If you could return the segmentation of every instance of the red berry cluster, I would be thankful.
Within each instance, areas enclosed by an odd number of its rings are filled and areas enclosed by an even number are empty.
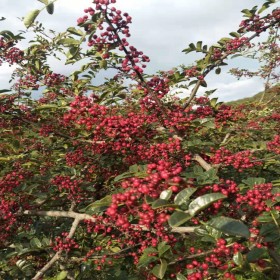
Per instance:
[[[196,77],[200,75],[200,73],[197,68],[198,67],[193,66],[195,67],[188,68],[190,69],[185,70],[185,74],[186,76],[191,78],[192,77]]]
[[[18,80],[16,84],[15,82],[15,86],[14,84],[15,89],[20,90],[37,90],[39,88],[39,84],[37,84],[38,80],[39,79],[35,76],[30,74],[28,75],[26,75]]]
[[[213,49],[212,60],[214,60],[215,61],[221,59],[221,58],[223,54],[221,50],[222,49],[216,48]]]
[[[64,75],[53,73],[49,73],[45,75],[43,82],[43,84],[49,87],[51,87],[59,85],[63,83],[64,81],[65,83],[66,77]]]
[[[15,213],[19,210],[20,206],[25,207],[26,210],[29,207],[25,201],[26,197],[18,198],[17,189],[21,184],[25,180],[31,177],[32,173],[24,170],[19,167],[15,167],[14,170],[4,175],[0,180],[0,238],[0,243],[5,241],[11,235],[11,231],[15,228],[16,223],[18,219]]]
[[[272,185],[271,183],[267,183],[265,184],[255,185],[252,189],[248,190],[245,194],[242,194],[238,193],[237,195],[236,202],[241,206],[238,206],[244,209],[245,206],[246,210],[250,210],[248,209],[247,208],[248,206],[256,212],[260,213],[266,211],[270,211],[271,209],[267,206],[266,201],[269,200],[275,201],[277,195],[273,195],[271,191],[272,191]],[[244,207],[241,205],[244,204]]]
[[[160,98],[164,97],[168,92],[169,94],[170,88],[168,84],[165,79],[161,78],[157,76],[155,76],[151,78],[147,83],[150,89],[157,94],[157,97]],[[144,87],[144,91],[147,95],[148,94],[148,90],[145,88]]]
[[[214,155],[211,158],[211,162],[214,164],[223,164],[226,166],[231,166],[235,168],[236,169],[241,170],[251,168],[255,166],[259,166],[263,164],[259,161],[256,161],[256,158],[252,156],[252,152],[250,150],[240,151],[242,152],[233,153],[227,149],[225,148],[220,148],[220,149],[216,151]]]
[[[157,163],[147,165],[147,170],[148,176],[144,178],[131,178],[123,182],[121,186],[125,189],[125,192],[118,194],[112,195],[112,203],[106,212],[107,215],[116,219],[118,225],[125,229],[129,228],[129,221],[128,217],[131,215],[135,217],[138,217],[140,225],[144,225],[149,227],[153,223],[161,224],[167,221],[169,215],[163,212],[159,214],[143,201],[141,205],[141,202],[146,195],[155,199],[158,198],[161,192],[170,188],[172,189],[172,186],[178,186],[182,181],[181,177],[177,176],[182,172],[182,167],[178,164],[174,166],[170,163],[162,160]],[[175,188],[177,193],[179,188]]]
[[[235,38],[231,40],[226,43],[226,49],[229,53],[230,52],[237,50],[241,48],[250,47],[251,45],[247,38],[246,37],[242,37],[240,38]]]
[[[267,148],[268,150],[273,152],[277,154],[280,154],[280,135],[275,135],[272,141],[268,142],[267,144]]]
[[[265,25],[266,21],[265,19],[261,19],[259,15],[254,15],[254,16],[248,19],[244,20],[240,23],[241,30],[244,32],[250,32],[248,31],[260,33],[262,32]]]
[[[86,158],[82,149],[78,148],[78,149],[72,152],[66,153],[65,157],[66,161],[66,164],[71,167],[81,164],[86,162]]]
[[[130,37],[129,25],[132,19],[128,13],[123,13],[115,8],[116,7],[109,8],[109,5],[117,1],[99,1],[94,1],[96,9],[90,8],[83,10],[91,16],[95,16],[98,12],[102,16],[99,20],[97,28],[99,31],[99,35],[97,32],[89,39],[88,46],[96,46],[98,52],[103,52],[103,59],[108,59],[110,56],[110,49],[118,47],[118,49],[125,52],[125,58],[120,60],[121,67],[122,71],[135,75],[135,71],[141,74],[146,66],[145,63],[150,61],[148,57],[134,47],[129,45],[129,44],[125,38]],[[85,27],[87,32],[90,33],[96,28],[91,23],[87,24],[88,17],[87,15],[78,19],[78,24]]]
[[[222,105],[218,107],[217,111],[215,114],[215,123],[217,127],[222,127],[220,126],[225,125],[232,121],[236,122],[239,119],[244,117],[244,115],[241,111],[241,110],[233,108],[232,107],[228,105],[222,104]]]
[[[20,63],[24,58],[24,52],[18,48],[17,47],[13,47],[14,43],[15,42],[10,41],[6,42],[2,36],[0,39],[0,65],[4,62],[6,62],[10,64],[11,65],[15,63]]]
[[[80,201],[82,197],[82,191],[80,187],[80,180],[71,179],[69,176],[61,176],[57,175],[59,176],[54,177],[51,182],[54,185],[58,186],[58,190],[61,192],[63,192],[67,191],[68,193],[68,198],[71,200]]]
[[[73,249],[78,249],[79,247],[79,246],[72,238],[68,238],[68,233],[66,232],[64,232],[60,235],[63,237],[57,236],[59,237],[55,237],[55,245],[53,246],[53,250],[56,251],[64,251],[68,252]]]
[[[48,137],[52,132],[53,134],[54,129],[52,125],[42,125],[39,131],[39,133],[41,136]]]
[[[0,236],[1,238],[0,245],[2,240],[3,242],[9,235],[12,228],[15,224],[17,220],[15,215],[14,214],[19,208],[19,204],[12,200],[6,200],[2,198],[0,202],[0,232],[1,230]]]

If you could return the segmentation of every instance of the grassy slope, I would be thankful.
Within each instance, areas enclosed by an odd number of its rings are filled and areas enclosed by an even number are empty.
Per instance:
[[[277,84],[265,92],[260,92],[255,95],[251,97],[240,99],[233,101],[227,102],[228,105],[237,105],[247,103],[255,102],[259,102],[262,99],[263,93],[264,95],[262,102],[267,102],[277,99],[279,100],[280,98],[280,84]]]

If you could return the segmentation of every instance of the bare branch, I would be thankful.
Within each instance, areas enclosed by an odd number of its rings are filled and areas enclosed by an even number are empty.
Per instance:
[[[55,262],[59,260],[63,251],[61,250],[59,250],[45,266],[31,279],[33,280],[37,280],[41,278],[45,273],[48,270],[53,266]],[[67,237],[70,238],[72,238],[73,237],[78,226],[81,220],[81,216],[77,215],[72,224],[71,228]],[[58,211],[40,211],[43,212],[60,212]],[[57,217],[57,213],[55,213],[56,215]],[[74,213],[77,214],[79,213]],[[51,215],[46,215],[49,216]],[[40,214],[42,214],[41,212]]]
[[[80,220],[78,221],[87,220],[96,221],[96,219],[91,216],[87,214],[75,213],[77,212],[69,211],[38,211],[26,210],[22,212],[17,215],[24,214],[22,215],[39,216],[58,217],[72,218],[75,219]]]
[[[196,153],[193,157],[193,160],[197,161],[200,165],[201,167],[207,171],[213,168],[212,166],[205,161],[202,157],[197,154]]]

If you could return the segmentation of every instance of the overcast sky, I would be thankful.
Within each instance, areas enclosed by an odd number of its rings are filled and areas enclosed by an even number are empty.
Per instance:
[[[116,6],[121,10],[130,14],[133,19],[130,42],[136,47],[150,57],[151,61],[147,71],[151,73],[161,70],[168,70],[175,66],[182,64],[188,65],[194,62],[197,57],[191,54],[186,55],[181,52],[188,44],[201,40],[207,44],[213,44],[222,37],[227,37],[228,33],[237,29],[242,17],[241,10],[263,2],[259,0],[143,0],[118,0]],[[208,89],[218,88],[215,94],[225,101],[232,100],[253,95],[263,89],[263,82],[257,79],[243,80],[238,81],[224,70],[220,76],[211,74],[207,77]],[[77,18],[83,15],[83,9],[92,6],[91,1],[87,0],[58,0],[55,4],[55,11],[52,16],[43,11],[38,18],[48,28],[61,32],[70,26],[75,26]],[[30,10],[43,7],[41,2],[34,0],[0,0],[0,17],[4,16],[7,20],[0,22],[0,30],[8,29],[14,31],[25,29],[22,22],[17,18],[24,16]],[[0,78],[1,88],[7,87],[7,81],[12,68],[4,64],[0,69]],[[229,60],[230,66],[235,67],[240,66],[251,67],[255,64],[248,60],[237,60]],[[67,69],[57,63],[55,72],[66,74],[70,73],[74,68],[67,66]]]

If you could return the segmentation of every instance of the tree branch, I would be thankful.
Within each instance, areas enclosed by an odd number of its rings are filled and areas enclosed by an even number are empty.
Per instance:
[[[213,168],[212,166],[205,161],[202,157],[197,154],[195,154],[192,159],[198,162],[202,168],[206,170],[207,171]]]
[[[46,272],[48,270],[53,266],[55,262],[59,260],[62,254],[63,250],[59,250],[45,266],[31,279],[34,280],[39,280]],[[77,216],[74,220],[72,224],[71,228],[67,237],[70,238],[72,238],[73,237],[78,226],[81,220],[81,216]],[[40,212],[60,212],[58,211],[38,211]],[[57,213],[56,214],[55,216],[57,216]],[[51,215],[46,215],[49,216]],[[41,214],[43,213],[39,213]],[[77,214],[76,212],[75,214]]]

